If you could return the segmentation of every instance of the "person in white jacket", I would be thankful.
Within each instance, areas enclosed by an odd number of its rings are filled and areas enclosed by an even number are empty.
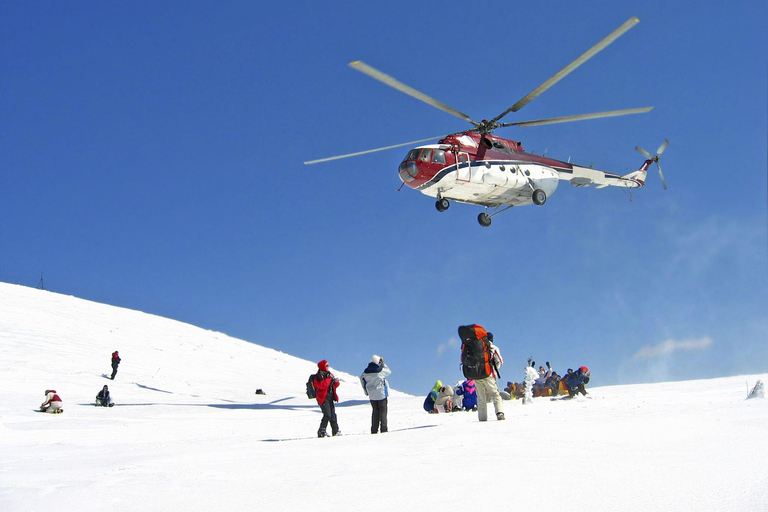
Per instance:
[[[376,434],[379,432],[384,433],[388,432],[387,413],[388,384],[386,378],[391,374],[391,370],[387,367],[382,358],[377,355],[373,355],[368,365],[361,376],[360,381],[366,396],[368,396],[373,410],[372,413],[371,434]]]

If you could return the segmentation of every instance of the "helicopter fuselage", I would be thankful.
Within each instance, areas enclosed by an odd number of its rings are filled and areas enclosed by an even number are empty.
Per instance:
[[[580,166],[525,152],[519,142],[476,132],[467,132],[447,136],[437,143],[411,149],[399,166],[399,175],[404,184],[431,197],[492,207],[540,204],[557,189],[560,180],[569,180],[572,185],[582,187],[594,184],[601,186],[610,185],[637,188],[644,185],[646,162],[637,173],[623,177],[619,175]]]

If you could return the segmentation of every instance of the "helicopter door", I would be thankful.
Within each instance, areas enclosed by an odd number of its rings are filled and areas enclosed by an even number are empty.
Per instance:
[[[458,153],[457,158],[457,172],[456,181],[465,182],[469,182],[471,177],[471,170],[470,161],[468,153]]]

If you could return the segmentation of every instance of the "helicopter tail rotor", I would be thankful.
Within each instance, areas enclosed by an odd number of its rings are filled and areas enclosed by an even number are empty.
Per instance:
[[[659,160],[661,155],[665,150],[669,144],[669,140],[665,140],[659,147],[655,155],[652,155],[641,147],[636,146],[636,150],[643,155],[649,160],[656,163],[662,183],[663,187],[665,190],[668,188],[661,168]]]

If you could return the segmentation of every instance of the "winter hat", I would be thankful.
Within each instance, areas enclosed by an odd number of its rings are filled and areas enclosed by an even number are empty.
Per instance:
[[[489,341],[493,342],[494,338],[492,333],[491,332],[487,332],[487,337]]]
[[[588,373],[589,371],[589,369],[585,366],[581,366],[579,370],[583,373]]]
[[[381,359],[380,356],[373,354],[370,360],[370,362],[375,364],[379,364]]]
[[[318,363],[318,367],[320,370],[327,371],[329,367],[328,362],[327,360],[323,360]]]

